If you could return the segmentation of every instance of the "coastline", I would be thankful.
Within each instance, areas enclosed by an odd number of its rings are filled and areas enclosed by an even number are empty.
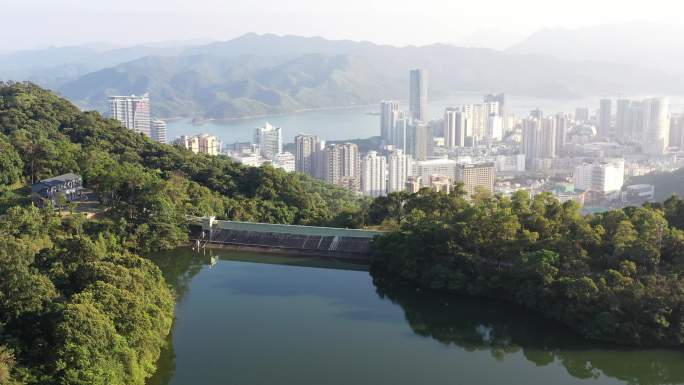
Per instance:
[[[198,122],[192,122],[192,124],[198,126],[210,122],[228,122],[253,119],[273,117],[283,116],[303,113],[321,111],[349,110],[373,107],[377,106],[377,104],[367,104],[363,105],[348,105],[342,106],[318,107],[304,108],[285,112],[265,114],[247,115],[237,117],[221,118],[203,118]],[[175,116],[177,117],[162,118],[163,121],[168,122],[190,119],[191,120],[196,118],[188,116]]]

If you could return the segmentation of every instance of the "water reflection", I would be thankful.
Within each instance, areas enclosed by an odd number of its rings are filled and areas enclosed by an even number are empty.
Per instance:
[[[454,345],[470,351],[488,351],[498,360],[504,360],[509,354],[521,352],[527,360],[538,366],[545,366],[557,361],[561,363],[571,376],[582,379],[598,378],[605,376],[618,379],[628,384],[655,385],[684,383],[684,351],[649,349],[627,349],[590,342],[582,339],[562,326],[542,319],[521,309],[502,303],[483,299],[447,296],[437,293],[417,290],[403,282],[389,278],[380,272],[371,271],[378,296],[401,306],[407,321],[415,334],[436,340],[445,345]]]
[[[224,261],[208,272],[209,255],[182,248],[153,257],[177,295],[179,303],[199,305],[179,321],[185,322],[185,331],[178,336],[178,363],[171,336],[159,362],[159,370],[147,385],[161,385],[184,382],[175,374],[187,376],[194,366],[188,363],[188,339],[220,337],[200,328],[187,334],[209,308],[197,304],[215,301],[223,294],[233,297],[232,308],[215,308],[216,313],[207,316],[232,325],[221,332],[242,343],[239,356],[261,355],[260,350],[267,346],[278,353],[279,346],[291,353],[313,351],[325,343],[312,336],[335,339],[328,334],[309,329],[304,334],[297,327],[288,329],[271,316],[277,314],[284,324],[296,324],[304,314],[315,318],[321,311],[330,311],[332,316],[319,325],[312,322],[313,328],[336,329],[334,335],[343,341],[352,340],[365,333],[380,336],[376,346],[371,343],[365,347],[373,352],[367,357],[386,356],[396,360],[396,365],[413,366],[427,377],[447,383],[459,369],[456,365],[441,373],[446,366],[433,362],[456,352],[486,352],[496,359],[481,361],[473,354],[473,362],[500,367],[498,373],[505,373],[518,365],[533,379],[536,372],[534,368],[516,363],[521,357],[539,367],[554,367],[559,376],[550,381],[536,380],[529,383],[566,383],[569,378],[562,375],[562,369],[575,379],[597,379],[601,382],[654,385],[684,383],[683,351],[626,349],[584,341],[563,327],[513,306],[498,302],[467,297],[456,297],[422,291],[375,271],[371,272],[372,286],[366,273],[322,271],[316,268],[364,270],[362,266],[304,258],[233,253],[225,251],[213,251]],[[268,341],[244,339],[240,335],[253,332],[248,325],[252,318],[263,321],[262,337],[271,334]],[[197,377],[197,383],[209,384],[228,375],[224,366]],[[381,365],[360,377],[363,382],[376,383],[390,374]],[[357,344],[337,341],[336,348],[352,356],[363,355]],[[382,346],[397,346],[399,350],[416,352],[419,347],[423,353],[406,362],[406,355],[384,352]],[[414,340],[436,341],[448,348],[444,352],[428,348],[433,342],[415,344],[404,340],[408,332]],[[233,353],[220,344],[218,348],[206,347],[213,354],[226,359]],[[492,374],[482,373],[479,383],[501,383],[495,379],[496,368],[492,367]],[[325,357],[311,357],[312,363],[322,367],[329,364]],[[254,263],[283,265],[303,268],[260,267]],[[193,282],[193,294],[189,295],[190,282],[201,272],[201,281]],[[264,311],[249,305],[269,301]],[[279,326],[293,334],[283,338]],[[263,363],[245,363],[259,368]]]

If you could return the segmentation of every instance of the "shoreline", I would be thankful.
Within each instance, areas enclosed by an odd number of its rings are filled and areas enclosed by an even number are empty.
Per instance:
[[[186,116],[181,116],[166,118],[162,118],[163,121],[168,122],[183,120],[191,120],[191,124],[199,126],[205,123],[214,122],[227,122],[263,118],[274,117],[298,114],[310,112],[323,111],[349,110],[365,108],[377,106],[377,104],[367,104],[363,105],[341,106],[304,108],[286,112],[265,114],[247,115],[238,117],[220,118],[207,118],[197,122],[192,122],[194,118]]]

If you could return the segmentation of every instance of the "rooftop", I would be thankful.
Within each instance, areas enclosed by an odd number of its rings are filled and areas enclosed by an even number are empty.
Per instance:
[[[62,175],[42,180],[32,186],[32,192],[40,191],[40,190],[64,183],[64,182],[81,179],[79,175],[72,173],[68,173]]]

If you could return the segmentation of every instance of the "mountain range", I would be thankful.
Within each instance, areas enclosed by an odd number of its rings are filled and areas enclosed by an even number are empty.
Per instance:
[[[504,51],[481,48],[466,48],[445,44],[399,47],[371,43],[308,37],[247,34],[229,41],[139,46],[124,48],[100,46],[56,48],[0,55],[0,79],[29,80],[56,90],[82,107],[105,109],[107,95],[150,93],[154,115],[161,117],[178,117],[227,118],[286,112],[302,109],[373,104],[384,98],[407,99],[408,70],[419,67],[429,71],[430,98],[446,98],[460,92],[503,92],[526,96],[562,98],[621,93],[677,93],[684,87],[684,81],[678,73],[654,66],[636,65],[628,61],[602,57],[595,59],[590,55],[574,58],[564,57],[541,42],[552,40],[555,32],[543,31]],[[568,52],[578,42],[567,38]]]

